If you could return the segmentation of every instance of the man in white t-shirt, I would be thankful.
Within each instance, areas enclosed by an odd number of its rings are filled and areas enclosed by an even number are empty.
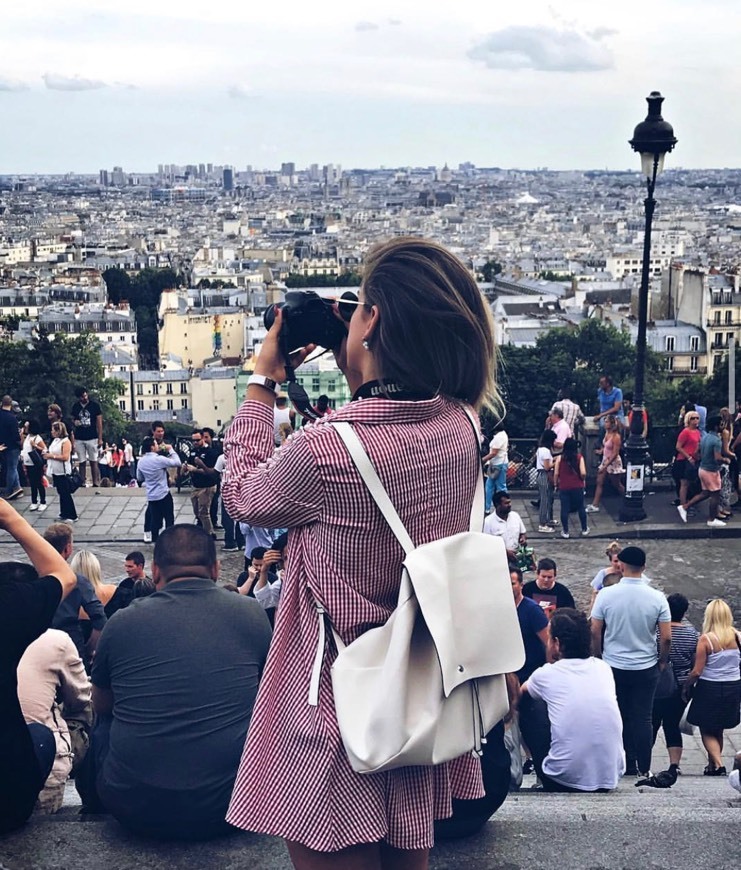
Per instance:
[[[603,791],[615,789],[625,768],[622,740],[622,722],[617,702],[613,675],[609,666],[590,655],[591,642],[589,622],[584,614],[571,608],[559,608],[554,613],[549,625],[547,653],[551,662],[535,670],[522,687],[520,724],[523,738],[531,752],[534,764],[545,791]]]
[[[488,452],[483,458],[483,462],[488,463],[485,493],[485,509],[488,514],[492,504],[493,495],[497,492],[507,492],[507,473],[509,465],[508,452],[508,437],[506,432],[499,427],[490,442]]]
[[[526,529],[520,515],[511,509],[511,500],[507,492],[496,492],[493,498],[494,511],[487,516],[484,525],[484,533],[503,538],[508,557],[511,561],[516,561],[516,552],[519,546],[526,544]]]

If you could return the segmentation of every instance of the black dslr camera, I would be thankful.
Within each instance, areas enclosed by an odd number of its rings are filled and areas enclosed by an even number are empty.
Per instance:
[[[327,349],[338,349],[347,333],[346,328],[333,312],[334,300],[324,300],[312,290],[291,290],[285,293],[285,302],[279,305],[283,313],[283,321],[280,337],[280,346],[284,359],[288,362],[292,352],[309,344],[316,344]],[[275,321],[274,307],[270,306],[263,315],[266,328],[270,329]]]

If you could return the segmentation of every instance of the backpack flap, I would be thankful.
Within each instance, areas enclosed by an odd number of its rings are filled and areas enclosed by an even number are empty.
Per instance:
[[[443,688],[446,698],[458,686],[470,680],[519,670],[525,662],[524,647],[512,591],[505,547],[502,538],[476,532],[465,532],[420,546],[406,555],[404,565],[412,584],[422,614],[436,648],[442,674]]]

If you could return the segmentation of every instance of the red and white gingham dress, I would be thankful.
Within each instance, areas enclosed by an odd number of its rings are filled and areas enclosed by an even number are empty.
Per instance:
[[[349,644],[364,631],[385,622],[397,603],[403,553],[373,501],[329,421],[351,421],[414,542],[419,544],[467,530],[479,463],[472,427],[461,407],[440,397],[416,402],[373,398],[356,401],[299,432],[274,454],[273,411],[262,403],[245,401],[232,423],[226,443],[227,464],[221,493],[230,516],[264,528],[289,527],[287,570],[283,582],[274,635],[227,816],[229,823],[247,830],[283,837],[319,851],[334,851],[356,844],[384,841],[399,849],[425,849],[433,845],[433,820],[451,816],[451,797],[470,799],[483,796],[480,762],[469,755],[437,767],[412,767],[363,776],[353,772],[342,744],[334,707],[329,669],[336,653],[328,632],[320,681],[318,707],[308,704],[310,679],[318,642],[317,601],[323,606],[342,639]]]

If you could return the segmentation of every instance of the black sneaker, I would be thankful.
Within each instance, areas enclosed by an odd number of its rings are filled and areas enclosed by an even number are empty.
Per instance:
[[[23,496],[24,492],[23,488],[18,488],[4,498],[9,501],[11,501]]]
[[[540,501],[538,500],[531,500],[530,502],[533,507],[538,508],[539,508],[540,505]]]
[[[228,552],[235,552],[240,550],[240,548],[236,546],[224,546],[221,551]]]

